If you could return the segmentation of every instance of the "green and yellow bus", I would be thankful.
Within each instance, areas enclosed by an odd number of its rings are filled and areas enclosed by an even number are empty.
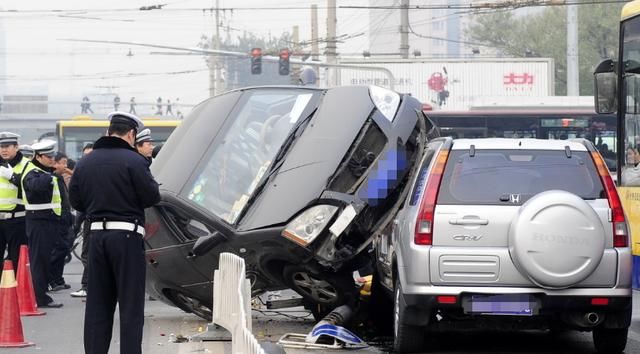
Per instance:
[[[57,122],[56,127],[56,135],[59,151],[63,152],[70,158],[76,160],[81,156],[82,148],[89,143],[93,143],[100,137],[105,135],[109,124],[108,120],[102,119],[93,119],[87,116],[77,116],[69,120],[62,120]],[[180,120],[143,119],[145,127],[150,129],[155,144],[161,144],[165,142],[176,127],[180,124]]]

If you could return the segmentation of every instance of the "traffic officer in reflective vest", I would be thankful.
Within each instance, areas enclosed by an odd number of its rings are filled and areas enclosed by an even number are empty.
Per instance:
[[[62,198],[58,179],[53,173],[55,150],[55,142],[50,140],[43,140],[32,145],[35,156],[27,165],[22,175],[21,182],[24,194],[23,199],[26,211],[26,232],[29,245],[30,265],[37,305],[41,307],[57,308],[62,307],[62,303],[56,303],[51,297],[46,294],[51,255],[54,246],[58,239],[55,235],[61,223],[62,207]]]
[[[7,250],[8,258],[13,261],[14,269],[17,269],[19,252],[20,245],[27,244],[25,226],[25,215],[24,206],[22,200],[22,191],[20,183],[20,178],[29,160],[19,151],[18,142],[19,135],[9,132],[0,132],[0,249],[0,258],[4,257],[5,250]],[[0,264],[0,270],[2,270],[2,264]]]
[[[145,294],[144,224],[145,220],[144,209],[160,202],[159,187],[149,171],[147,160],[134,149],[136,134],[143,129],[142,122],[132,113],[114,112],[109,115],[110,123],[108,135],[97,140],[92,153],[84,157],[77,163],[69,188],[71,204],[77,210],[85,214],[90,223],[88,267],[89,274],[84,327],[84,345],[86,353],[107,354],[110,345],[115,307],[118,302],[120,313],[120,353],[141,353]]]

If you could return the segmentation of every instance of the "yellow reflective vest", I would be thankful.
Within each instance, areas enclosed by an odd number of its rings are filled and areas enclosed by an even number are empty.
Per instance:
[[[0,176],[0,212],[7,212],[14,211],[18,205],[24,204],[21,198],[20,191],[19,187],[15,185],[8,180]],[[29,161],[26,157],[23,157],[19,163],[13,167],[13,172],[19,175],[22,173]]]
[[[34,164],[30,162],[27,166],[21,177],[21,184],[23,192],[23,200],[25,207],[26,211],[48,210],[52,210],[57,216],[61,216],[62,212],[62,203],[60,191],[58,185],[57,177],[52,174],[52,189],[53,189],[51,202],[49,203],[37,204],[29,203],[26,193],[24,190],[24,180],[26,175],[33,170],[39,170],[45,173],[50,173],[43,170]]]

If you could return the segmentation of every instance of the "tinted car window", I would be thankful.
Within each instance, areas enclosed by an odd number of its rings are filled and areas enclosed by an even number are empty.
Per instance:
[[[204,207],[217,216],[229,223],[234,224],[261,179],[268,170],[277,152],[291,129],[299,119],[304,119],[303,115],[315,94],[307,90],[281,90],[275,89],[266,91],[246,91],[245,99],[240,101],[229,119],[231,123],[220,132],[214,141],[203,164],[198,168],[195,179],[181,191],[181,195]]]
[[[571,192],[585,199],[601,198],[604,192],[592,160],[587,152],[572,151],[570,158],[562,151],[514,150],[476,150],[473,157],[468,150],[452,150],[448,160],[438,196],[438,204],[521,204],[536,194],[548,190],[556,189]]]

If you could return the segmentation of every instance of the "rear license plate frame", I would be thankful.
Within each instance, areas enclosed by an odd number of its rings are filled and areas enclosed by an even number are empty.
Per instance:
[[[466,314],[505,316],[516,316],[531,317],[539,314],[540,306],[540,300],[531,294],[470,294],[463,297],[462,305]]]

